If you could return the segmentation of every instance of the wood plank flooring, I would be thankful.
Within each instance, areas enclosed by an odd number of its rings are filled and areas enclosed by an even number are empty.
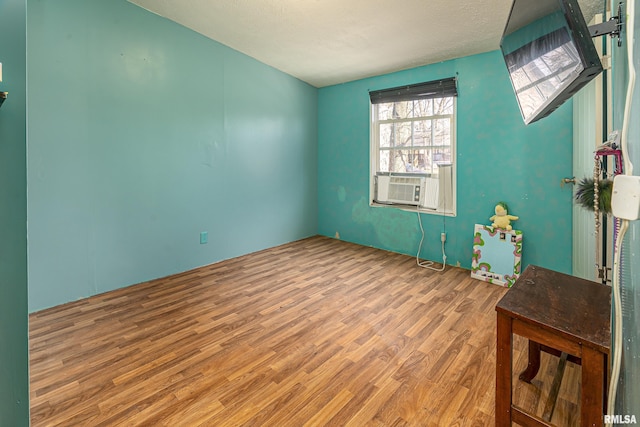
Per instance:
[[[222,262],[171,277],[140,284],[35,313],[30,316],[31,409],[32,426],[198,426],[488,426],[494,424],[495,362],[495,305],[506,289],[469,278],[468,270],[449,267],[443,273],[417,268],[414,258],[317,236]],[[544,407],[540,396],[553,378],[553,360],[544,358],[541,376],[549,380],[516,386],[513,398],[534,409]],[[560,422],[573,421],[577,408],[571,406],[573,389],[564,392],[568,405],[559,403]],[[515,341],[516,363],[526,363],[525,340]]]

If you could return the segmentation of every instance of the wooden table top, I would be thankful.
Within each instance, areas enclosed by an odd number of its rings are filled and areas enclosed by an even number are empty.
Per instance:
[[[557,272],[536,266],[530,265],[498,303],[495,310],[514,318],[521,319],[545,329],[551,330],[567,339],[590,347],[604,353],[609,353],[611,337],[610,323],[611,309],[611,287],[598,283]]]

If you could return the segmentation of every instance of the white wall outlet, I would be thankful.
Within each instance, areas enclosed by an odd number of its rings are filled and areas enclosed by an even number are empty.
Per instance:
[[[615,217],[631,221],[636,220],[640,217],[640,176],[624,175],[618,175],[614,177],[611,203],[612,213]]]

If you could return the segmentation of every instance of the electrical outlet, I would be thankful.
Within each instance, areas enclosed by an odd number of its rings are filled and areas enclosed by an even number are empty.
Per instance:
[[[208,242],[208,232],[206,231],[204,231],[200,233],[200,244],[207,244]]]
[[[441,242],[443,242],[443,244],[446,240],[446,234],[447,233],[443,232],[441,234]]]

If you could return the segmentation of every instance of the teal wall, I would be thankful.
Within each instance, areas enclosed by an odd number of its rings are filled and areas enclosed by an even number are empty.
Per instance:
[[[344,240],[407,254],[415,255],[419,246],[420,234],[416,213],[396,209],[369,206],[369,104],[368,91],[454,76],[459,78],[459,94],[457,105],[457,217],[449,218],[433,215],[422,215],[426,236],[421,258],[441,261],[440,232],[447,229],[447,263],[470,268],[474,223],[489,224],[496,202],[503,200],[509,205],[511,214],[521,216],[514,226],[524,232],[523,264],[535,264],[565,272],[571,272],[571,231],[572,189],[560,187],[560,180],[572,173],[572,103],[567,103],[547,118],[526,127],[519,112],[503,61],[498,51],[492,52],[325,88],[319,89],[319,162],[318,179],[319,233],[328,236],[338,235]]]
[[[29,144],[28,148],[29,260],[29,309],[33,311],[317,234],[317,90],[307,84],[123,0],[97,1],[74,0],[28,1]],[[208,231],[209,244],[199,244],[200,231]]]
[[[640,351],[640,262],[640,222],[631,222],[625,239],[622,254],[622,272],[621,279],[623,330],[623,359],[617,401],[616,414],[640,416]],[[636,73],[640,75],[640,45],[626,36],[628,22],[623,28],[623,45],[619,48],[614,46],[612,54],[613,64],[613,129],[622,129],[628,81],[628,57],[627,53],[628,43],[632,44]],[[632,106],[628,142],[629,157],[633,165],[633,175],[640,175],[640,113],[640,80],[637,80],[632,98]],[[635,25],[634,24],[636,40],[640,31],[640,6],[636,2]],[[612,7],[616,10],[618,2],[612,2]]]
[[[0,84],[0,91],[9,92],[9,96],[0,109],[0,301],[0,427],[29,426],[28,330],[27,283],[27,246],[26,119],[26,16],[26,0],[0,0],[0,61],[3,65],[3,80]]]

